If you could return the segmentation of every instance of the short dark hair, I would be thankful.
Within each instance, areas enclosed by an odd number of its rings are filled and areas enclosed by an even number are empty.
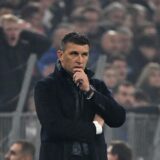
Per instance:
[[[135,98],[137,101],[141,101],[142,100],[143,101],[150,102],[150,98],[148,94],[146,94],[148,93],[143,90],[139,88],[137,88],[135,92]]]
[[[22,149],[21,152],[26,155],[29,155],[34,158],[35,154],[35,147],[32,143],[25,140],[19,140],[15,141],[11,144],[14,145],[12,144],[17,144],[21,145]]]
[[[119,160],[132,160],[132,151],[129,145],[126,143],[122,141],[118,141],[119,140],[115,141],[112,141],[109,146],[110,146],[112,147],[110,151],[110,154],[115,155],[117,155]]]
[[[30,18],[31,18],[36,14],[39,12],[40,12],[41,8],[42,7],[38,4],[40,3],[33,2],[31,2],[29,3],[22,8],[21,11],[21,18],[23,18],[25,20],[30,20]]]
[[[110,62],[110,63],[114,63],[116,61],[122,61],[127,63],[126,58],[124,55],[115,55],[111,57]]]
[[[61,49],[64,50],[65,49],[65,45],[68,43],[74,43],[80,45],[86,45],[90,46],[90,44],[89,40],[86,35],[81,34],[76,32],[73,32],[66,34],[62,40],[61,45]]]
[[[114,91],[114,94],[117,94],[118,93],[121,86],[128,87],[135,87],[134,84],[129,81],[123,81],[117,85]]]

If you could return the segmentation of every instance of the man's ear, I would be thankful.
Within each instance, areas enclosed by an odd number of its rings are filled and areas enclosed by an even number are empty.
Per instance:
[[[58,50],[57,53],[58,58],[61,62],[62,61],[63,53],[63,51],[62,50]]]

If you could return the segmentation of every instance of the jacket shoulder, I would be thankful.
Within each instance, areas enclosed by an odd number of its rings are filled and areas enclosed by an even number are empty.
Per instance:
[[[50,74],[50,75],[38,81],[37,82],[35,86],[35,88],[36,88],[40,86],[45,86],[48,87],[46,86],[50,87],[51,85],[54,86],[56,82],[56,77],[52,74]]]

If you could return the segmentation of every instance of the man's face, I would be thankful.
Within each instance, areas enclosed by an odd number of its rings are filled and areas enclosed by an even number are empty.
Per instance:
[[[108,155],[108,160],[118,160],[118,156],[116,155],[114,155],[110,153],[108,153],[107,157]]]
[[[89,55],[89,46],[87,45],[80,45],[72,43],[68,43],[65,45],[65,49],[64,51],[60,51],[58,52],[58,56],[64,69],[68,71],[68,72],[72,74],[74,73],[74,69],[79,68],[81,69],[85,69],[88,59]]]
[[[5,156],[5,160],[24,160],[23,155],[21,151],[21,149],[22,149],[20,144],[13,144],[10,148],[6,155]]]
[[[118,82],[118,77],[116,71],[113,69],[109,69],[105,71],[104,70],[103,76],[103,80],[105,83],[109,88],[114,88]]]
[[[119,81],[124,81],[126,79],[127,75],[127,65],[126,61],[118,60],[117,60],[113,62],[113,66],[114,66],[118,74],[118,77]]]
[[[155,71],[151,71],[153,72],[149,75],[148,80],[149,85],[152,87],[160,88],[160,70],[153,70]]]
[[[111,12],[109,16],[109,18],[111,21],[112,22],[114,23],[112,24],[118,25],[122,25],[125,18],[125,12],[122,10],[117,10],[119,9],[116,10]]]
[[[105,33],[103,37],[102,36],[101,45],[104,51],[109,52],[111,54],[115,55],[121,52],[121,38],[119,34],[115,32],[111,33],[113,32],[109,33]]]
[[[135,88],[132,86],[119,86],[118,92],[117,92],[115,97],[116,99],[120,104],[125,106],[126,107],[130,107],[134,106],[135,98],[134,99]]]
[[[115,154],[114,156],[111,151],[112,150],[112,146],[109,146],[107,150],[107,154],[108,160],[119,160],[118,155]]]
[[[88,22],[87,21],[88,32],[91,33],[95,33],[97,31],[99,18],[99,14],[97,12],[91,11],[87,11],[89,12],[84,13],[84,15]]]
[[[5,34],[6,39],[9,44],[13,46],[16,45],[19,39],[20,31],[19,24],[15,22],[11,22],[5,21],[2,26],[3,30]]]
[[[155,58],[157,54],[157,49],[155,47],[143,46],[139,48],[141,49],[140,50],[143,56],[149,60],[151,60]]]

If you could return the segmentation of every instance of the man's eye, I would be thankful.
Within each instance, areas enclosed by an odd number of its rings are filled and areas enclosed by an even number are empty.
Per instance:
[[[78,52],[71,52],[71,55],[78,55]]]
[[[83,56],[88,56],[88,53],[83,53]]]

